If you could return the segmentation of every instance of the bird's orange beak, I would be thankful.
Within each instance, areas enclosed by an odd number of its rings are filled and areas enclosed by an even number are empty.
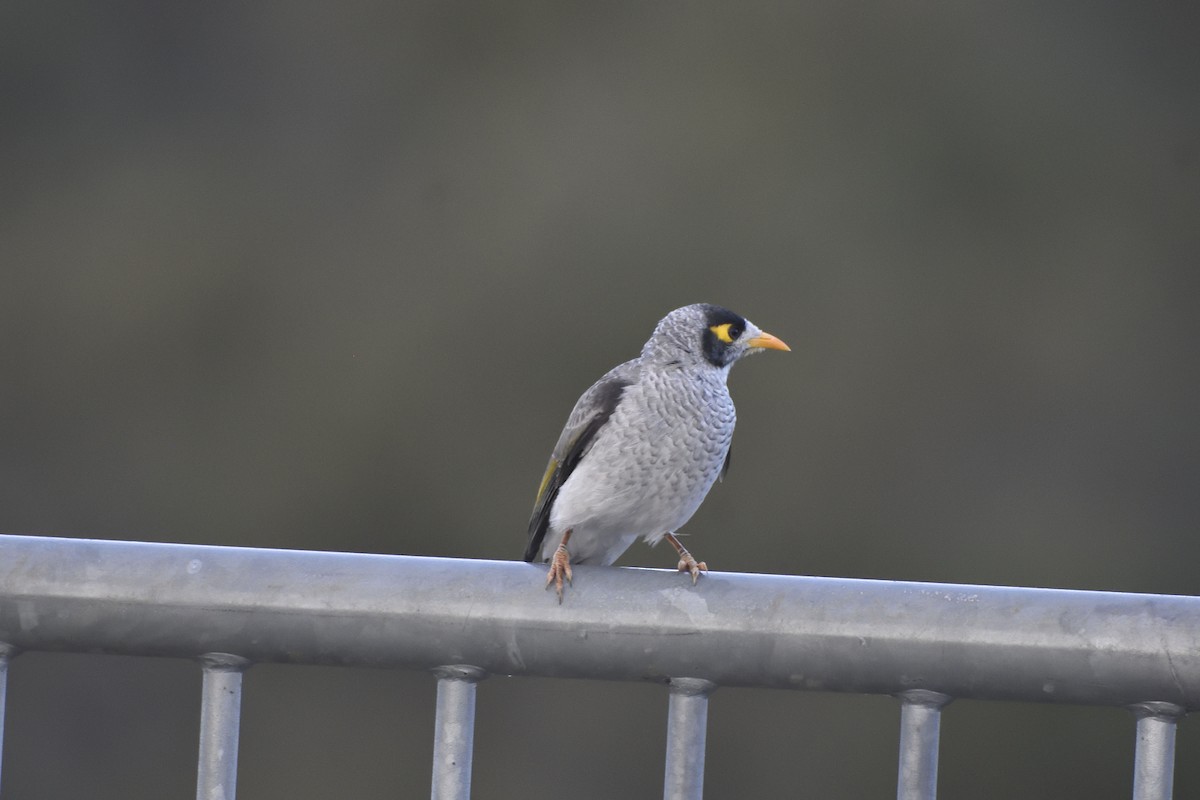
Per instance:
[[[763,332],[746,343],[752,348],[771,349],[790,352],[790,347],[780,339],[769,333]]]

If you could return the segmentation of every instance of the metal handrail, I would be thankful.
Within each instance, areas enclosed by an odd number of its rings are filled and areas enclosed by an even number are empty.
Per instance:
[[[899,796],[930,797],[936,780],[937,714],[952,697],[1131,706],[1153,741],[1139,752],[1136,797],[1169,797],[1175,719],[1200,707],[1200,597],[726,573],[707,573],[697,584],[671,571],[580,566],[563,605],[543,589],[545,569],[526,563],[0,535],[0,643],[11,648],[205,658],[206,680],[220,670],[228,698],[228,677],[249,662],[285,662],[439,670],[439,728],[474,712],[474,684],[488,674],[659,681],[672,684],[672,716],[686,721],[668,739],[677,759],[690,759],[677,795],[671,795],[672,761],[667,768],[668,796],[697,797],[695,761],[703,765],[703,721],[707,692],[719,685],[896,694],[904,705]],[[461,776],[446,794],[465,797]],[[462,741],[453,744],[461,767]]]

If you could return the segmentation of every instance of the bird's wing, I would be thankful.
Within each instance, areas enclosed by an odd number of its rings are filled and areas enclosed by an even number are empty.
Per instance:
[[[719,477],[722,482],[728,473],[731,465],[732,446],[731,445],[727,451],[726,455]]]
[[[615,411],[625,390],[633,381],[633,369],[631,361],[612,370],[586,391],[576,404],[553,451],[537,494],[529,525],[529,541],[524,556],[525,562],[533,561],[537,556],[548,528],[554,500],[562,486],[591,446],[597,434]]]

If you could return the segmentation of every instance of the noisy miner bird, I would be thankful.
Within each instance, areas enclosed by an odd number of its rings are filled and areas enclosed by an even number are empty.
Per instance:
[[[785,343],[732,311],[708,303],[677,308],[661,320],[637,358],[613,368],[579,398],[554,448],[535,500],[524,559],[551,563],[545,586],[554,585],[561,604],[564,580],[572,582],[571,563],[611,565],[639,536],[652,545],[665,538],[679,554],[678,570],[690,572],[694,584],[707,565],[695,559],[674,535],[693,515],[717,479],[727,471],[736,414],[726,383],[732,364],[746,355],[768,349],[790,351]]]

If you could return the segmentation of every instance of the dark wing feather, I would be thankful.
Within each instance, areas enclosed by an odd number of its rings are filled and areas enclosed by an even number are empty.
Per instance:
[[[731,465],[732,445],[729,446],[719,477],[722,483],[729,470]]]
[[[628,365],[622,365],[609,373],[584,393],[573,410],[552,454],[536,498],[529,525],[529,540],[523,559],[529,563],[536,558],[549,527],[552,507],[558,492],[592,444],[596,435],[614,412],[625,389],[632,382],[618,375],[627,371]]]

